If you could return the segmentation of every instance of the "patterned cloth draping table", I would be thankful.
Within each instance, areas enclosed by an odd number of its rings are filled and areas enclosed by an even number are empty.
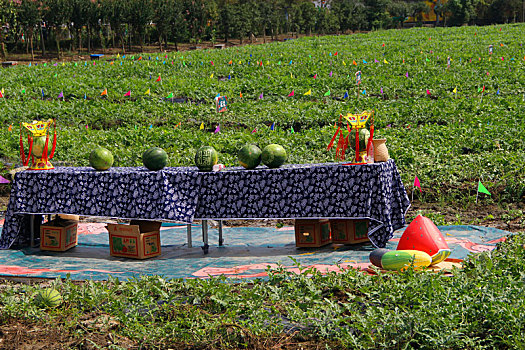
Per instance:
[[[344,166],[338,163],[289,165],[274,169],[263,167],[252,170],[229,168],[220,172],[198,172],[196,168],[167,168],[154,173],[143,168],[112,168],[108,171],[98,172],[90,168],[59,168],[49,171],[24,171],[16,175],[12,190],[0,243],[0,248],[6,249],[13,245],[27,244],[29,240],[28,214],[62,213],[92,216],[145,219],[190,222],[194,219],[257,219],[302,218],[370,218],[369,237],[376,246],[383,247],[395,230],[405,225],[404,215],[410,204],[394,161],[354,166]]]

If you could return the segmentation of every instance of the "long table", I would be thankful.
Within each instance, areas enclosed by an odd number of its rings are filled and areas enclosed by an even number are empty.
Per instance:
[[[25,171],[17,173],[13,183],[0,243],[0,249],[28,245],[30,241],[31,215],[63,214],[128,219],[139,219],[189,223],[195,220],[332,218],[369,219],[369,238],[376,247],[383,247],[392,236],[394,231],[405,224],[405,215],[410,203],[393,159],[386,162],[362,165],[344,165],[337,163],[288,165],[275,169],[262,167],[252,170],[235,167],[216,172],[200,172],[194,167],[166,168],[156,172],[140,167],[111,168],[105,172],[86,167],[60,167],[45,171]]]

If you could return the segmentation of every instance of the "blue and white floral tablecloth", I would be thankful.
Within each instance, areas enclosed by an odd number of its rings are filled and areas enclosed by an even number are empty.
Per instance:
[[[91,168],[73,168],[61,167],[46,171],[26,171],[17,173],[12,188],[4,225],[0,239],[0,249],[7,249],[14,245],[25,245],[29,243],[29,214],[50,214],[57,213],[87,216],[191,222],[195,219],[273,219],[296,218],[370,218],[369,237],[376,246],[383,247],[395,231],[406,223],[404,217],[410,203],[393,159],[385,163],[345,166],[337,163],[290,165],[275,169],[262,167],[252,170],[229,168],[219,172],[200,172],[193,167],[166,168],[156,173],[141,167],[133,168],[111,168],[107,171],[96,171]]]

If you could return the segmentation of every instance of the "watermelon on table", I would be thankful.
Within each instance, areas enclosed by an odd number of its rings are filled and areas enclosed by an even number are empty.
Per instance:
[[[201,146],[197,151],[195,155],[195,163],[197,167],[198,167],[200,171],[212,171],[214,165],[218,164],[218,153],[213,147],[209,146]]]
[[[36,296],[34,300],[35,304],[41,307],[43,307],[50,308],[59,306],[62,302],[62,297],[58,291],[52,288],[47,288],[42,290],[36,295]]]
[[[43,149],[44,149],[47,136],[38,136],[40,137],[34,137],[33,139],[33,143],[32,150],[31,152],[33,156],[37,158],[41,158],[43,154]]]
[[[270,144],[263,149],[261,155],[261,160],[263,164],[270,168],[278,168],[286,162],[287,158],[287,154],[285,149],[281,145],[275,144]]]
[[[166,166],[168,158],[166,152],[162,148],[158,147],[151,147],[143,153],[142,158],[144,166],[150,170],[155,171],[161,170]]]
[[[238,153],[238,160],[240,165],[247,169],[254,169],[260,164],[262,151],[259,147],[253,144],[247,144],[240,149]]]
[[[110,168],[113,164],[114,158],[112,154],[108,149],[102,147],[98,147],[92,151],[89,158],[89,162],[91,166],[97,170],[106,170]]]

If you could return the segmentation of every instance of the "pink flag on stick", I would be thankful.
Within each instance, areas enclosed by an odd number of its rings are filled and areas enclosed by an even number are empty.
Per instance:
[[[422,192],[419,179],[418,179],[417,175],[415,176],[414,185],[412,186],[417,187],[418,187],[420,191],[421,192]]]
[[[431,95],[430,91],[428,90],[430,89],[426,89],[426,91],[427,95]]]
[[[263,94],[262,92],[259,96],[259,99],[263,99]]]
[[[316,73],[313,77],[313,79],[316,79],[317,78],[317,74]]]
[[[292,90],[288,95],[288,97],[293,97],[294,95],[294,90]]]
[[[130,96],[131,94],[131,90],[130,90],[123,96],[127,97],[125,96]]]
[[[0,184],[6,184],[10,182],[10,181],[1,176],[0,177]]]

